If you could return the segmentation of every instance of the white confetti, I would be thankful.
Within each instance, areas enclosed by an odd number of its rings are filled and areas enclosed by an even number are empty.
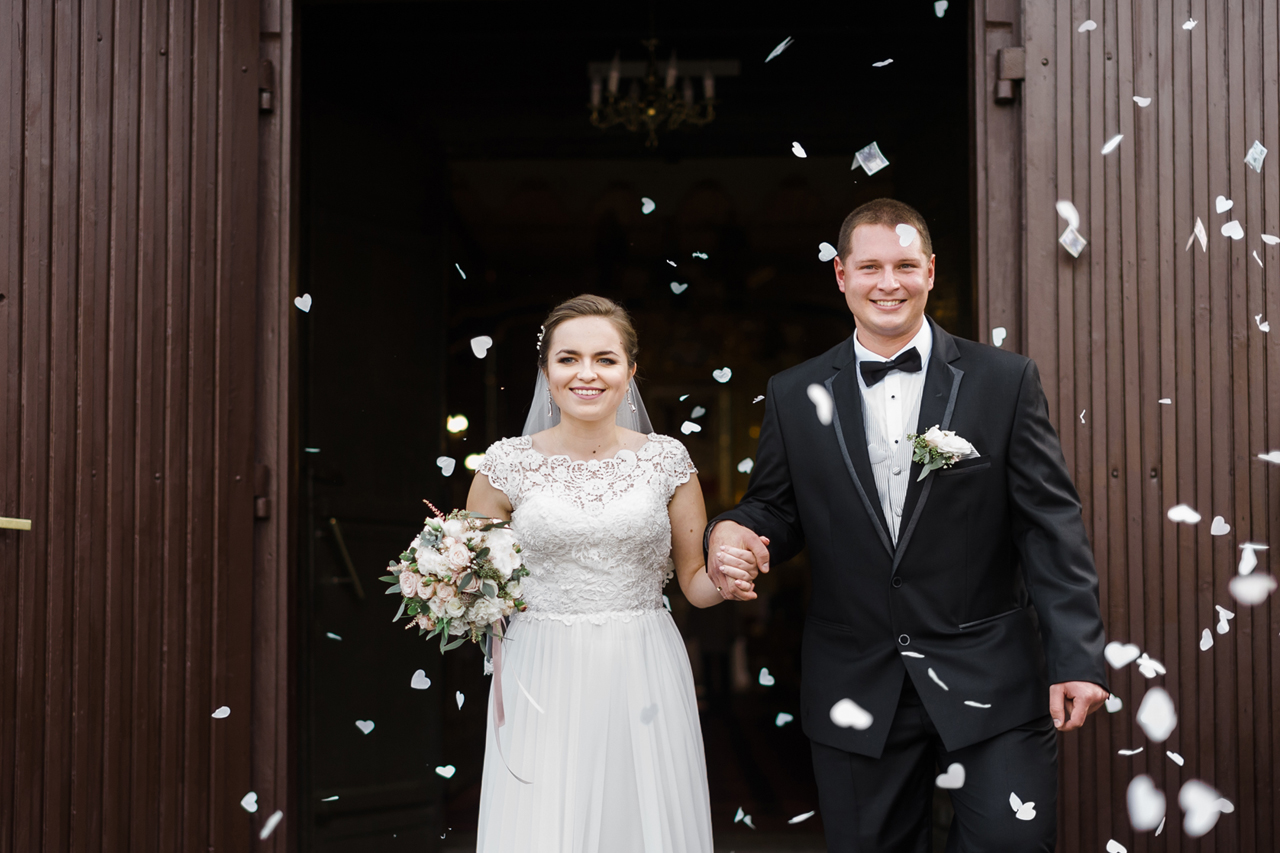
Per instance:
[[[991,334],[991,342],[993,346],[999,348],[1007,338],[1007,329],[1001,325],[992,329]]]
[[[1140,831],[1147,831],[1162,823],[1165,815],[1166,805],[1165,795],[1155,787],[1153,780],[1148,775],[1138,775],[1128,785],[1126,798],[1130,822],[1134,829]]]
[[[677,263],[669,259],[666,259],[666,261],[669,265],[673,267],[677,267]]]
[[[1087,410],[1083,409],[1082,410],[1079,415],[1080,423],[1085,424],[1086,423],[1085,419],[1085,415]]]
[[[240,804],[248,813],[255,813],[258,809],[258,796],[256,792],[250,791],[241,799]]]
[[[455,267],[464,281],[467,278],[465,273],[462,269],[459,264],[455,263]]]
[[[1122,644],[1116,641],[1108,642],[1104,650],[1104,656],[1110,665],[1115,669],[1120,669],[1137,659],[1141,653],[1140,648],[1135,644]]]
[[[934,7],[936,17],[940,18],[944,17],[946,11],[947,11],[949,4],[948,0],[935,0]]]
[[[431,680],[426,675],[424,670],[418,669],[413,674],[411,680],[411,688],[418,690],[425,690],[429,688],[431,684]]]
[[[936,673],[933,668],[928,668],[927,672],[930,678],[945,691],[949,691],[949,687],[944,683]]]
[[[647,215],[653,212],[656,208],[656,203],[651,199],[647,197],[642,197],[642,214]]]
[[[1118,696],[1113,693],[1104,701],[1104,706],[1108,713],[1118,713],[1123,707],[1123,702]]]
[[[1134,101],[1140,108],[1148,107],[1153,100],[1149,97],[1145,97],[1136,95],[1132,97]]]
[[[1177,723],[1177,715],[1171,696],[1161,687],[1152,687],[1143,698],[1136,716],[1136,721],[1150,740],[1160,743],[1164,742],[1172,733]]]
[[[1195,524],[1201,520],[1201,515],[1186,504],[1178,504],[1169,509],[1166,514],[1170,521],[1177,523]]]
[[[732,370],[727,367],[712,371],[713,379],[722,384],[729,382],[732,377]]]
[[[1215,208],[1217,213],[1221,214],[1229,210],[1233,207],[1234,203],[1233,201],[1220,194],[1215,198]]]
[[[461,691],[457,691],[455,696],[456,700],[457,708],[460,710],[463,706],[465,699],[464,695]]]
[[[919,659],[923,659],[925,656],[923,654],[911,651],[903,651],[899,653],[904,657],[907,657]]]
[[[1280,450],[1274,450],[1269,453],[1263,454],[1259,454],[1258,458],[1274,464],[1280,464]]]
[[[640,718],[643,724],[648,725],[655,719],[659,711],[659,707],[655,702],[647,707],[641,710]]]
[[[788,824],[797,824],[805,821],[812,817],[816,814],[816,811],[812,811],[791,817],[788,821]]]
[[[1166,671],[1162,664],[1152,658],[1144,652],[1141,657],[1136,662],[1140,672],[1147,678],[1153,678],[1159,675],[1164,675]]]
[[[754,404],[759,402],[765,399],[766,398],[762,395],[758,395],[753,399],[752,403]]]
[[[1235,613],[1226,609],[1220,605],[1215,605],[1219,618],[1216,628],[1217,633],[1221,635],[1228,633],[1230,629],[1229,621],[1235,618]]]
[[[1256,249],[1252,251],[1252,256],[1255,261],[1259,266],[1261,268],[1266,269]]]
[[[1157,402],[1162,405],[1172,405],[1172,399],[1167,397],[1165,398],[1160,398]]]
[[[1159,824],[1156,829],[1154,835],[1159,836],[1164,828],[1166,817],[1162,817]]]
[[[1087,241],[1075,228],[1069,227],[1060,235],[1059,242],[1073,257],[1078,258],[1087,245]]]
[[[326,637],[334,640],[341,641],[342,637],[336,633],[330,632],[326,632]]]
[[[749,457],[740,461],[737,466],[738,473],[750,474],[754,467],[754,460]]]
[[[833,419],[833,401],[831,395],[824,386],[815,383],[808,385],[807,394],[810,400],[814,404],[819,422],[824,426],[830,425]]]
[[[308,293],[294,299],[295,306],[302,311],[309,313],[310,309],[312,306],[312,296]]]
[[[1257,314],[1255,317],[1255,322],[1260,330],[1265,333],[1269,333],[1269,321],[1262,321],[1262,314]]]
[[[1015,815],[1018,819],[1026,821],[1033,820],[1036,816],[1036,812],[1034,808],[1035,802],[1023,802],[1016,794],[1011,792],[1009,799],[1010,806],[1015,811]]]
[[[746,814],[743,809],[739,806],[735,815],[733,822],[736,823],[741,822],[745,815]]]
[[[1144,747],[1139,747],[1135,749],[1122,749],[1118,750],[1118,754],[1122,756],[1131,756],[1136,755],[1144,751]]]
[[[884,67],[890,64],[895,60],[891,58],[880,61],[872,63],[872,67]]]
[[[1233,598],[1242,604],[1251,606],[1262,603],[1277,587],[1277,581],[1273,576],[1262,573],[1238,576],[1229,581],[1229,591]]]
[[[1188,251],[1197,239],[1201,246],[1202,251],[1207,251],[1207,232],[1200,217],[1197,217],[1195,225],[1192,233],[1188,238],[1184,251]]]
[[[693,257],[705,260],[708,259],[708,255],[704,252],[698,251],[692,253]]]
[[[375,727],[375,723],[370,720],[357,720],[355,723],[356,727],[360,729],[364,735],[369,734]]]
[[[333,795],[333,796],[322,798],[321,797],[320,802],[329,802],[336,801],[340,799],[340,795]]]
[[[1208,628],[1204,628],[1202,633],[1199,645],[1200,651],[1208,651],[1214,644],[1214,639],[1211,632]]]
[[[1077,31],[1079,33],[1084,33],[1097,29],[1097,23],[1091,19],[1087,19],[1078,26]]]
[[[1229,237],[1234,240],[1241,240],[1244,236],[1244,232],[1243,228],[1238,220],[1232,220],[1221,226],[1221,233],[1225,236]]]
[[[231,712],[229,706],[220,706],[210,715],[215,719],[223,719],[229,716]]]
[[[1182,25],[1183,29],[1188,31],[1192,29],[1196,26],[1198,22],[1193,19],[1190,19]]]
[[[792,153],[799,158],[806,158],[807,154],[802,146],[797,140],[792,143]]]
[[[788,48],[793,43],[793,39],[791,37],[787,37],[772,50],[765,60],[766,63],[775,58]]]
[[[959,762],[950,764],[946,772],[937,776],[935,782],[937,787],[950,790],[954,790],[963,787],[966,777],[965,768]]]
[[[1059,216],[1065,220],[1070,229],[1078,229],[1080,225],[1080,218],[1077,209],[1071,201],[1063,199],[1056,202],[1056,209]]]
[[[673,280],[670,284],[671,291],[677,295],[682,294],[689,287],[688,283],[680,283]]]
[[[1122,844],[1112,838],[1108,842],[1105,849],[1107,853],[1127,853],[1127,849]]]
[[[822,242],[819,246],[819,253],[818,257],[820,261],[825,262],[830,260],[836,257],[838,253],[837,249],[828,242]]]
[[[776,682],[775,678],[769,671],[767,667],[761,669],[758,678],[759,683],[763,686],[773,686]]]
[[[483,358],[493,344],[493,339],[488,336],[478,336],[471,339],[470,345],[474,355],[478,358]]]
[[[445,477],[449,477],[454,471],[456,467],[456,460],[450,457],[444,456],[436,458],[436,463]]]
[[[873,716],[851,699],[845,698],[835,703],[830,710],[829,715],[832,722],[838,726],[858,730],[865,730],[873,724]]]
[[[260,831],[259,836],[260,840],[265,840],[273,833],[283,818],[283,810],[276,810],[268,819]]]
[[[988,709],[993,706],[989,703],[982,703],[972,700],[964,700],[964,705],[981,709]]]
[[[1256,172],[1260,173],[1268,150],[1256,139],[1244,159],[1245,163]]]
[[[775,727],[781,727],[793,721],[794,717],[793,715],[785,712],[779,712],[775,719]]]
[[[1101,155],[1107,155],[1116,149],[1124,138],[1123,134],[1119,134],[1114,136],[1105,143],[1101,150]]]
[[[1242,554],[1237,569],[1239,575],[1247,575],[1251,573],[1257,565],[1257,559],[1255,549],[1247,543],[1241,546]]]
[[[1221,814],[1220,795],[1216,790],[1201,781],[1192,779],[1185,783],[1180,790],[1178,800],[1181,807],[1185,813],[1183,825],[1185,831],[1190,837],[1197,838],[1203,836],[1213,828]]]
[[[695,406],[691,412],[690,417],[695,419],[700,417],[706,414],[706,409],[701,406]]]
[[[1214,536],[1220,536],[1228,534],[1232,527],[1226,522],[1223,516],[1215,516],[1211,522],[1210,533]]]
[[[1183,766],[1185,762],[1181,755],[1172,751],[1166,751],[1167,757],[1179,766]]]
[[[851,169],[861,166],[869,177],[890,164],[884,156],[880,150],[877,142],[873,142],[856,152],[855,161]]]
[[[897,234],[900,247],[907,247],[911,245],[915,242],[918,236],[918,230],[914,227],[905,223],[900,223],[894,228]]]
[[[701,432],[702,428],[701,426],[691,421],[685,420],[681,426],[681,432],[686,435],[693,433]]]
[[[435,768],[436,773],[443,778],[448,779],[452,778],[456,772],[456,768],[452,765],[442,765]]]
[[[1267,234],[1261,234],[1261,240],[1268,245],[1275,245],[1280,244],[1280,236],[1278,236]]]

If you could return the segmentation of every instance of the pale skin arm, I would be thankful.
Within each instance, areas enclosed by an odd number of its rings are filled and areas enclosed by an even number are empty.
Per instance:
[[[724,580],[718,590],[717,584],[704,570],[702,555],[702,535],[707,523],[704,499],[696,475],[691,475],[689,480],[677,488],[669,504],[669,515],[672,532],[672,555],[679,584],[687,599],[696,607],[703,608],[717,604],[728,598],[750,600],[756,597],[751,581],[752,573],[748,571],[750,553],[732,550],[725,553],[722,562],[722,573]]]
[[[486,475],[477,473],[474,478],[466,502],[466,509],[470,512],[477,513],[490,518],[505,520],[509,521],[511,517],[512,507],[505,493],[493,486],[489,479]]]
[[[725,565],[737,565],[748,570],[750,577],[754,580],[757,571],[767,573],[769,568],[768,538],[759,536],[749,529],[732,521],[726,520],[718,523],[712,531],[708,546],[708,574],[715,585],[723,585],[721,567]],[[745,560],[746,565],[741,565],[742,561],[735,562],[726,559],[726,555],[741,555],[743,551],[750,555]]]
[[[1080,728],[1084,724],[1086,717],[1100,708],[1109,696],[1108,692],[1100,686],[1091,682],[1075,681],[1050,685],[1050,713],[1059,731],[1070,731]]]

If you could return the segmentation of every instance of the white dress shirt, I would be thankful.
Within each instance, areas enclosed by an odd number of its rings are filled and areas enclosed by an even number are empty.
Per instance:
[[[922,369],[915,373],[892,370],[876,385],[868,387],[862,376],[860,366],[863,361],[890,361],[863,346],[854,332],[855,366],[862,395],[864,422],[871,464],[882,509],[891,531],[893,542],[897,542],[910,472],[913,445],[906,439],[908,434],[918,432],[918,420],[927,367],[933,346],[931,327],[926,320],[915,337],[892,357],[897,356],[914,346],[921,355]]]

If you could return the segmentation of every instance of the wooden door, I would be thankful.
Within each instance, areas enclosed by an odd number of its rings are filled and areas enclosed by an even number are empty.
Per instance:
[[[273,744],[255,722],[255,646],[258,588],[271,582],[255,564],[255,535],[271,538],[255,517],[255,432],[258,307],[259,0],[76,1],[11,3],[0,37],[0,419],[0,516],[31,519],[30,530],[0,529],[0,851],[124,851],[248,850],[285,795],[258,781],[273,776]],[[258,813],[241,808],[241,797],[259,787]]]
[[[1004,325],[1010,346],[1036,359],[1085,511],[1101,580],[1101,600],[1109,639],[1135,643],[1168,670],[1149,680],[1131,666],[1112,673],[1112,689],[1126,704],[1122,711],[1094,719],[1084,733],[1061,737],[1060,850],[1101,850],[1112,837],[1131,850],[1271,850],[1280,832],[1280,790],[1276,786],[1280,620],[1273,598],[1251,608],[1228,594],[1244,541],[1269,543],[1280,506],[1280,469],[1258,457],[1280,446],[1280,342],[1261,325],[1280,316],[1280,248],[1262,235],[1280,235],[1280,121],[1280,3],[1275,0],[1065,0],[1055,3],[978,0],[974,13],[974,139],[978,312],[983,340]],[[1194,840],[1182,831],[1178,792],[1188,779],[1204,780],[1236,806],[1207,836]],[[1124,802],[1129,781],[1148,773],[1168,798],[1167,824],[1160,836],[1132,831]],[[1150,743],[1133,720],[1146,691],[1158,685],[1172,693],[1180,720],[1168,742]],[[1074,202],[1088,246],[1075,259],[1056,242],[1066,224],[1054,210],[1059,198]],[[1204,517],[1197,525],[1174,524],[1165,512],[1178,503],[1188,503]],[[1255,140],[1272,151],[1259,172],[1244,162]],[[1189,242],[1198,218],[1206,230],[1206,246]],[[1270,551],[1260,551],[1258,572],[1272,572]],[[1210,533],[1215,515],[1231,528],[1224,536]],[[1220,634],[1218,606],[1235,614]],[[1233,220],[1242,228],[1240,240],[1223,233]],[[1120,134],[1124,138],[1105,155],[1103,145]],[[1219,213],[1217,196],[1233,204]],[[1201,650],[1206,629],[1214,645]]]

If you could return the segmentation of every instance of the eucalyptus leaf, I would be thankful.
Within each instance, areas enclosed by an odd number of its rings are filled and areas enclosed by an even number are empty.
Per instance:
[[[486,580],[482,582],[481,587],[487,597],[492,598],[496,598],[498,593],[496,583],[490,580]]]
[[[378,579],[381,581],[396,584],[398,587],[399,583],[399,579],[394,575],[389,575],[387,576],[383,576]]]
[[[455,640],[447,644],[443,645],[441,651],[444,652],[458,647],[470,639],[465,635],[459,637]]]
[[[392,621],[395,622],[399,620],[403,614],[405,609],[406,601],[402,599],[400,606],[395,616]]]
[[[395,593],[399,593],[401,590],[398,582],[396,585],[389,587],[390,588],[383,593],[389,595]]]
[[[491,549],[487,546],[476,553],[477,558],[484,559],[488,557]]]
[[[473,575],[473,572],[469,571],[463,574],[459,579],[458,584],[458,589],[463,589],[471,583]]]

